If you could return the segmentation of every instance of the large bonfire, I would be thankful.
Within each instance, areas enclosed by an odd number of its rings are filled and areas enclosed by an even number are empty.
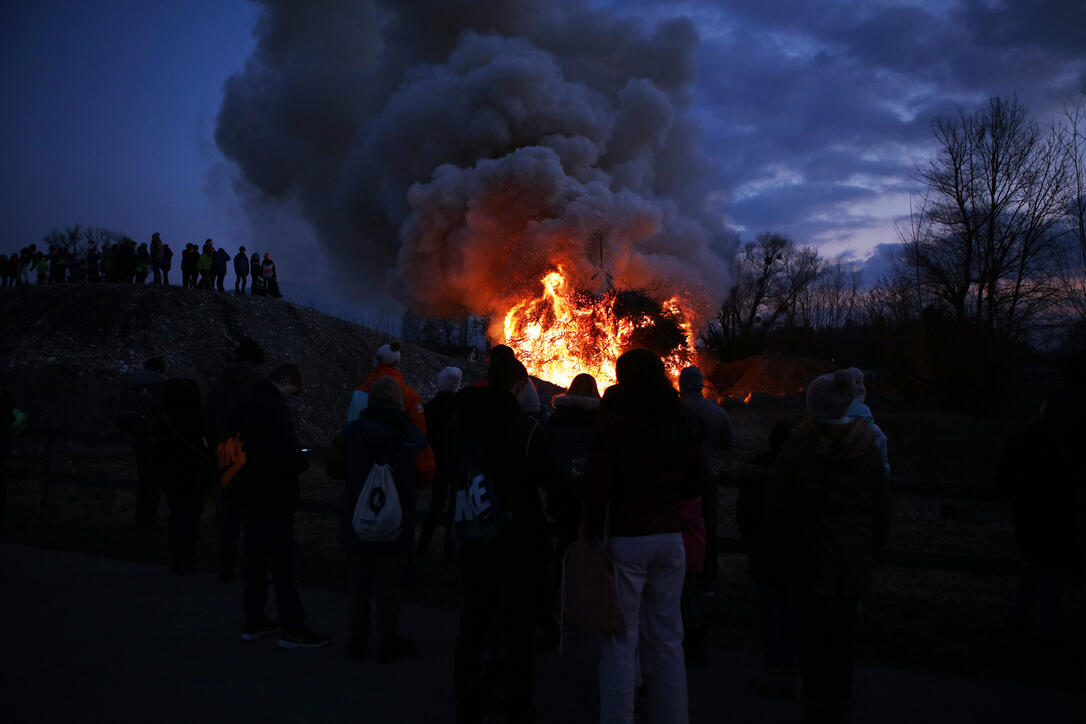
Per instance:
[[[496,337],[512,348],[532,375],[566,387],[578,373],[592,374],[602,388],[615,383],[615,361],[623,352],[636,347],[649,347],[661,355],[670,374],[674,377],[691,361],[693,353],[693,318],[676,295],[659,303],[643,291],[608,289],[599,294],[573,289],[560,265],[540,280],[541,291],[529,295],[513,305],[503,317],[500,328],[492,330]]]

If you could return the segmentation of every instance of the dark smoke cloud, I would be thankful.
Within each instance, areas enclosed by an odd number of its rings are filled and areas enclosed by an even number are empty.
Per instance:
[[[424,312],[438,314],[498,312],[559,260],[582,288],[598,291],[610,274],[620,285],[652,288],[667,294],[684,291],[708,313],[725,286],[727,234],[706,203],[707,166],[697,144],[697,130],[687,116],[698,38],[691,21],[675,17],[652,24],[570,2],[294,2],[263,0],[255,50],[244,71],[228,80],[215,137],[223,153],[239,167],[246,185],[268,200],[297,204],[342,274],[377,285],[392,281],[390,292]]]

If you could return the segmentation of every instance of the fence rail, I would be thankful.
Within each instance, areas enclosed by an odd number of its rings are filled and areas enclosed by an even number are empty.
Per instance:
[[[897,567],[921,570],[983,574],[1014,575],[1022,565],[1016,560],[942,552],[889,550],[884,553],[883,563]],[[46,486],[53,483],[114,490],[135,490],[137,482],[135,478],[118,478],[80,473],[72,473],[17,467],[8,469],[9,480],[29,480],[43,483],[42,495],[44,499]],[[997,499],[995,490],[972,485],[893,480],[891,489],[895,494],[903,496],[976,501]],[[299,501],[299,512],[319,514],[333,514],[338,512],[338,501],[304,498]],[[729,554],[747,554],[746,547],[741,539],[733,537],[716,537],[719,552]]]

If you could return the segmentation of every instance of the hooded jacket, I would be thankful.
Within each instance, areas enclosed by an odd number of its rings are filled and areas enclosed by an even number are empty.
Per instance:
[[[874,562],[884,548],[889,529],[890,503],[886,477],[870,427],[861,421],[838,424],[814,420],[800,425],[780,450],[766,492],[760,536],[767,577],[824,595],[863,595],[870,589]]]
[[[362,411],[368,407],[368,394],[373,383],[381,377],[389,376],[396,380],[400,387],[404,397],[404,410],[425,436],[427,432],[426,419],[419,395],[415,390],[406,384],[400,371],[395,366],[384,364],[378,364],[363,383],[359,385],[353,393],[346,420],[350,422],[357,418]],[[428,446],[422,456],[423,469],[428,477],[432,477],[436,466],[432,450]]]
[[[382,405],[373,405],[364,410],[357,419],[347,424],[342,433],[346,472],[346,482],[340,508],[340,543],[349,550],[365,550],[370,552],[395,553],[408,551],[413,546],[416,520],[416,497],[423,450],[429,450],[426,438],[401,408]],[[395,541],[381,542],[361,542],[353,527],[352,518],[357,501],[374,464],[390,464],[403,515],[400,535]]]

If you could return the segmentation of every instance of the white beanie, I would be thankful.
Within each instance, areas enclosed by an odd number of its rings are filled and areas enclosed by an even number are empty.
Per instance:
[[[398,341],[395,341],[390,344],[383,345],[379,347],[376,353],[376,361],[381,364],[394,365],[399,362],[401,357],[400,352],[400,346]]]
[[[458,392],[462,378],[462,372],[460,368],[451,366],[443,369],[439,372],[437,379],[437,387],[439,391],[443,391]]]

